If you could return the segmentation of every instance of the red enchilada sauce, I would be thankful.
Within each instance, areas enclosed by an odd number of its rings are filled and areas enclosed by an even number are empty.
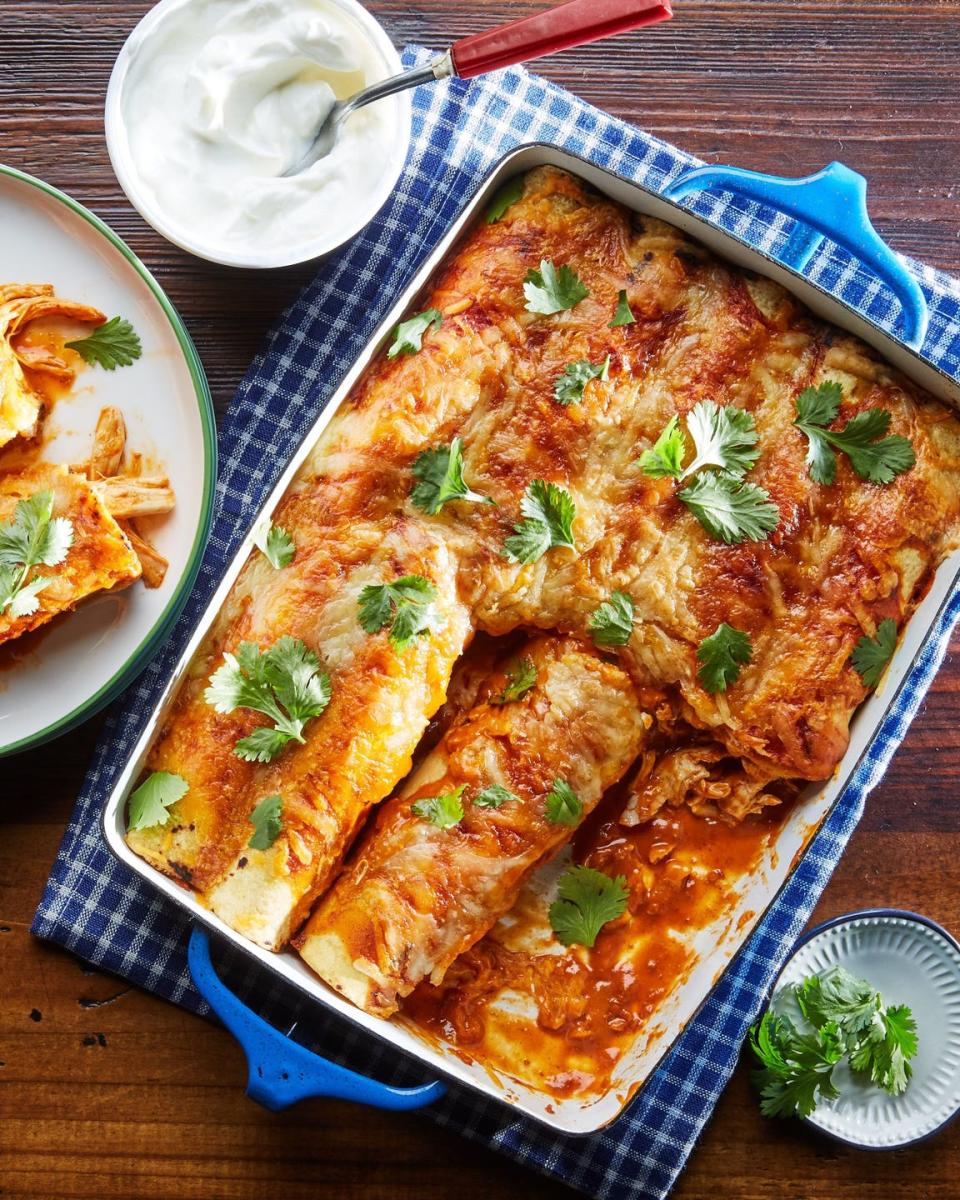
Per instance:
[[[526,888],[510,915],[452,965],[440,987],[422,983],[404,1003],[403,1013],[425,1031],[458,1047],[467,1057],[560,1096],[605,1091],[620,1055],[640,1036],[657,1037],[656,1013],[691,967],[690,935],[731,911],[742,889],[737,883],[751,872],[789,814],[790,801],[731,824],[718,817],[695,815],[688,807],[664,808],[647,823],[630,828],[618,824],[624,801],[621,789],[616,789],[575,837],[573,861],[627,879],[630,895],[628,912],[602,929],[592,950],[544,939],[544,902]]]

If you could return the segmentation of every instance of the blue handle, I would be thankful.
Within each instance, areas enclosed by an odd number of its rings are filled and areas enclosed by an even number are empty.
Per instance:
[[[667,187],[662,194],[676,201],[697,190],[721,187],[773,207],[800,222],[777,257],[781,263],[801,273],[826,236],[873,269],[899,300],[903,314],[903,342],[919,351],[926,334],[929,316],[926,299],[916,279],[896,254],[886,244],[871,224],[866,205],[866,179],[837,161],[812,175],[796,179],[771,176],[734,167],[706,166],[690,170]]]
[[[320,1057],[275,1029],[250,1009],[221,981],[211,961],[209,939],[204,928],[193,926],[188,947],[188,965],[197,988],[243,1048],[248,1064],[247,1094],[269,1110],[279,1111],[303,1099],[320,1096],[340,1098],[388,1110],[411,1110],[427,1105],[445,1095],[446,1087],[439,1082],[412,1088],[400,1088],[377,1082]]]

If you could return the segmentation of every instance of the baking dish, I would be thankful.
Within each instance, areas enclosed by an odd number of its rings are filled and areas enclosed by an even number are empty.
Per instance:
[[[292,951],[276,955],[259,949],[225,926],[189,894],[134,855],[124,841],[124,804],[190,661],[246,559],[252,544],[249,536],[240,547],[176,667],[107,804],[104,819],[107,841],[119,858],[198,920],[189,957],[197,984],[249,1052],[253,1095],[276,1108],[307,1094],[345,1095],[390,1107],[413,1106],[434,1100],[442,1088],[387,1089],[325,1064],[245,1010],[218,982],[212,968],[204,925],[218,931],[260,963],[347,1020],[448,1077],[509,1104],[558,1131],[586,1134],[610,1122],[643,1084],[790,876],[806,843],[832,807],[880,725],[960,572],[960,553],[945,561],[905,631],[883,686],[858,710],[851,727],[851,744],[836,774],[826,785],[809,786],[732,909],[694,936],[695,965],[658,1011],[656,1030],[640,1038],[617,1065],[614,1088],[600,1097],[557,1097],[492,1073],[451,1046],[429,1042],[400,1021],[383,1022],[356,1009],[321,983]],[[271,511],[331,417],[459,235],[506,177],[546,163],[563,168],[627,207],[670,222],[695,237],[720,256],[780,282],[818,314],[866,340],[919,385],[954,407],[960,407],[960,386],[918,356],[926,324],[926,306],[918,286],[898,259],[883,245],[866,218],[864,180],[837,163],[807,180],[777,180],[722,168],[701,168],[677,180],[668,199],[553,147],[532,144],[510,152],[496,166],[401,295],[308,434],[263,507]],[[905,315],[903,336],[899,340],[882,331],[799,274],[822,236],[829,236],[875,270],[900,299]],[[704,186],[730,186],[800,218],[802,222],[781,253],[782,262],[752,248],[678,205],[675,198]]]

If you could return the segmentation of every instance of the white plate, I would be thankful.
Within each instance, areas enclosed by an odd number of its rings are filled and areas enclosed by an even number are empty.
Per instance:
[[[88,458],[97,417],[103,405],[116,405],[126,418],[129,449],[142,452],[168,474],[177,499],[174,511],[151,525],[150,537],[171,564],[161,588],[149,590],[139,583],[120,592],[96,597],[29,640],[27,653],[14,655],[0,673],[0,756],[35,745],[69,729],[111,700],[147,664],[181,609],[195,579],[209,530],[216,473],[216,440],[212,406],[204,372],[188,334],[168,299],[137,258],[98,218],[65,195],[35,179],[0,164],[0,282],[52,283],[59,295],[129,319],[141,338],[144,356],[131,366],[111,372],[93,366],[80,374],[69,396],[58,400],[47,423],[43,459],[76,463]]]
[[[878,988],[887,1004],[908,1004],[917,1022],[918,1052],[912,1061],[913,1075],[904,1094],[892,1096],[859,1081],[843,1063],[834,1068],[833,1080],[841,1094],[835,1101],[820,1101],[807,1122],[843,1142],[870,1149],[892,1149],[920,1141],[941,1129],[960,1109],[960,948],[951,936],[927,918],[897,910],[881,910],[841,917],[813,931],[791,957],[776,984],[775,991],[839,964]]]

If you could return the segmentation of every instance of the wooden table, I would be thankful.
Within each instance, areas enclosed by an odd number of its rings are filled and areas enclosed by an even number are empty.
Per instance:
[[[225,1032],[30,939],[27,929],[99,727],[97,719],[57,743],[5,762],[0,777],[0,980],[0,1196],[47,1200],[129,1198],[411,1200],[471,1195],[545,1197],[566,1191],[412,1115],[385,1115],[339,1103],[312,1101],[275,1117],[244,1098],[242,1055]],[[838,157],[869,176],[872,215],[896,247],[960,275],[958,164],[960,156],[960,4],[941,0],[678,0],[671,25],[544,61],[541,70],[596,104],[711,160],[782,173],[805,173]],[[161,241],[127,204],[109,167],[100,117],[110,66],[130,28],[149,5],[142,0],[0,0],[0,159],[66,189],[113,225],[153,270],[185,318],[204,359],[218,407],[224,406],[271,321],[310,276],[310,267],[263,275],[228,271],[200,263]],[[960,860],[955,851],[960,809],[954,800],[960,772],[960,659],[950,656],[817,909],[816,920],[870,904],[918,909],[960,930]],[[674,1194],[687,1200],[797,1197],[842,1200],[960,1197],[960,1144],[956,1128],[928,1144],[886,1157],[844,1150],[792,1124],[761,1119],[742,1064]],[[439,48],[455,37],[543,6],[504,0],[370,0],[397,44],[415,39]]]

